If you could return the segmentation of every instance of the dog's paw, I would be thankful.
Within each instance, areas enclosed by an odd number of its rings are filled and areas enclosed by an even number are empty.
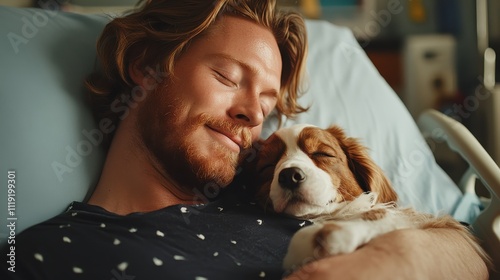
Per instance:
[[[342,223],[328,222],[323,224],[315,224],[301,229],[295,233],[289,245],[287,254],[284,260],[283,266],[285,270],[293,270],[311,261],[334,255],[350,253],[354,251],[365,242],[361,234],[356,232],[353,227],[350,227],[348,223]]]
[[[357,247],[361,245],[358,237],[346,224],[342,224],[330,222],[331,223],[316,224],[303,228],[296,232],[289,245],[287,253],[285,257],[283,267],[287,270],[294,269],[311,261],[334,255],[349,253],[355,251]]]
[[[355,231],[351,230],[351,228],[345,224],[331,223],[326,223],[322,225],[320,230],[316,232],[314,239],[314,243],[316,254],[322,257],[331,256],[341,254],[345,254],[350,253],[356,250],[359,246],[363,244],[358,235]]]
[[[283,266],[286,271],[290,271],[294,270],[303,265],[307,263],[315,260],[321,258],[315,250],[316,250],[314,238],[315,238],[317,232],[321,230],[323,226],[316,224],[311,225],[301,229],[294,234],[289,244],[287,253],[284,259]]]

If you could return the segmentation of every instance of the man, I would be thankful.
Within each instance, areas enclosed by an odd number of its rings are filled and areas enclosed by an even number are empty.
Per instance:
[[[8,278],[33,279],[276,279],[284,275],[280,267],[290,236],[306,222],[267,213],[251,202],[244,199],[245,189],[224,190],[236,174],[240,154],[259,136],[263,121],[276,106],[278,114],[289,116],[305,110],[296,104],[300,74],[305,53],[305,30],[302,20],[298,16],[278,14],[274,10],[274,1],[208,1],[204,0],[178,1],[152,0],[139,11],[115,20],[106,27],[99,42],[98,49],[102,70],[88,81],[97,115],[111,117],[120,124],[110,144],[102,174],[93,194],[87,203],[73,203],[67,212],[32,228],[17,236],[18,250],[17,273],[7,273]],[[435,229],[426,231],[415,230],[399,231],[382,236],[352,254],[324,259],[310,264],[291,275],[289,279],[405,279],[480,279],[488,277],[485,265],[463,239],[451,230]],[[135,105],[127,116],[121,115],[112,106],[125,93]],[[146,98],[133,100],[139,91]]]

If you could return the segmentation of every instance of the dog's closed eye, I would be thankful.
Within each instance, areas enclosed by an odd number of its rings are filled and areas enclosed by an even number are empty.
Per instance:
[[[313,152],[310,156],[314,158],[325,157],[330,158],[334,158],[337,157],[333,154],[328,152],[320,151],[315,151],[317,152]]]

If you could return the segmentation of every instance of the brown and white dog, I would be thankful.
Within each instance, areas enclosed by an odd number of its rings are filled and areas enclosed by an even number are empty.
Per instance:
[[[266,140],[261,142],[252,168],[257,186],[257,198],[266,207],[278,213],[311,220],[314,224],[303,228],[296,233],[292,239],[283,265],[286,270],[293,269],[309,261],[337,254],[350,253],[377,236],[394,230],[408,228],[440,228],[444,227],[459,229],[467,239],[487,262],[487,257],[468,230],[449,216],[437,218],[427,214],[418,213],[412,209],[396,207],[397,196],[390,183],[382,171],[369,157],[365,148],[355,139],[346,136],[342,129],[336,126],[324,129],[309,125],[297,125],[279,130]]]

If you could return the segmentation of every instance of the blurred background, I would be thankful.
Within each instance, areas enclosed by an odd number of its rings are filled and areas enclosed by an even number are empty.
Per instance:
[[[477,138],[499,165],[500,162],[500,86],[495,86],[500,77],[499,63],[495,53],[500,53],[500,1],[496,0],[304,0],[300,1],[288,0],[280,0],[280,4],[285,8],[298,10],[307,17],[326,20],[350,28],[380,73],[399,96],[416,120],[424,109],[434,108],[463,123]],[[444,144],[432,143],[432,147],[439,164],[458,182],[467,166],[464,161]]]
[[[415,119],[427,108],[434,108],[461,122],[474,134],[496,161],[500,164],[500,87],[495,84],[500,79],[499,62],[495,54],[500,52],[500,1],[496,0],[278,0],[280,8],[295,10],[310,19],[319,19],[350,28],[359,42],[381,74],[401,99]],[[119,14],[133,7],[138,0],[0,0],[0,5],[31,7],[81,13],[98,13]],[[467,167],[463,161],[446,147],[433,143],[432,147],[438,162],[457,181]]]

